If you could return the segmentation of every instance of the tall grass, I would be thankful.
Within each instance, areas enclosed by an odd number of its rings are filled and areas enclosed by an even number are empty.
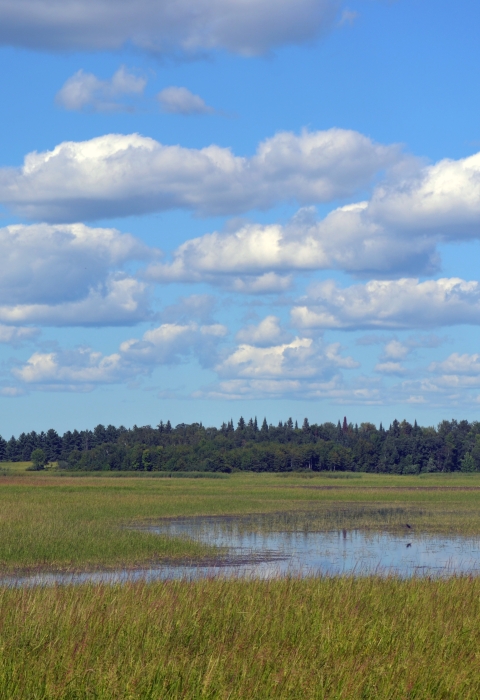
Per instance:
[[[214,698],[228,699],[395,698],[476,700],[480,695],[480,624],[480,579],[402,580],[372,578],[281,579],[269,581],[219,580],[114,586],[98,585],[36,589],[0,589],[0,698],[38,700]]]
[[[228,479],[201,479],[73,478],[31,472],[27,474],[0,476],[0,573],[33,568],[69,569],[143,565],[173,557],[184,558],[211,556],[214,550],[199,543],[178,538],[162,537],[128,526],[146,524],[159,518],[180,516],[289,513],[268,519],[255,516],[247,526],[256,529],[317,530],[358,527],[377,531],[402,527],[406,521],[419,531],[480,535],[479,485],[480,477],[451,479],[438,477],[422,480],[417,478],[364,475],[358,480],[347,481],[307,480],[297,477],[282,479],[270,474],[234,474]]]

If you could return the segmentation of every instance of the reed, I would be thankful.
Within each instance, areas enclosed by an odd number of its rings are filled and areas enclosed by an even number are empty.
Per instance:
[[[0,588],[0,697],[5,699],[56,700],[166,698],[264,699],[356,698],[476,699],[480,696],[479,654],[480,644],[480,579],[463,577],[440,580],[416,579],[407,580],[371,578],[291,578],[263,581],[213,579],[187,582],[20,589]]]
[[[363,528],[374,531],[402,529],[407,521],[418,531],[434,533],[480,535],[480,475],[423,479],[416,477],[397,477],[366,475],[357,480],[332,480],[321,477],[306,480],[300,476],[280,480],[275,474],[234,474],[228,479],[174,479],[59,477],[52,473],[28,472],[0,477],[0,573],[36,569],[76,569],[142,566],[168,559],[209,557],[219,552],[191,539],[163,537],[129,527],[150,523],[165,517],[204,515],[249,515],[241,524],[246,529],[295,531]]]

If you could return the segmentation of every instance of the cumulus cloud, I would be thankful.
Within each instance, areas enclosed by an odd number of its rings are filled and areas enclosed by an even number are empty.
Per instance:
[[[34,389],[76,391],[89,391],[102,384],[122,383],[150,373],[156,366],[178,364],[196,356],[204,366],[209,366],[216,356],[216,341],[226,335],[227,329],[221,324],[201,325],[193,322],[185,324],[163,324],[144,333],[141,339],[131,339],[123,342],[116,353],[105,355],[88,347],[82,347],[71,350],[57,350],[49,352],[36,352],[21,366],[15,368],[11,371],[20,384]]]
[[[181,361],[182,357],[187,357],[193,353],[200,358],[203,364],[211,364],[215,355],[216,341],[227,334],[227,328],[221,324],[200,325],[194,322],[187,324],[163,324],[157,328],[146,332],[141,340],[128,340],[121,344],[120,349],[123,358],[132,362],[150,365],[159,364],[175,364]]]
[[[276,343],[289,342],[292,340],[291,335],[283,330],[280,325],[280,319],[273,315],[269,315],[257,325],[253,324],[241,329],[236,335],[236,341],[242,344],[253,345],[259,347],[266,347],[274,345]]]
[[[46,50],[113,50],[129,44],[147,52],[192,54],[221,49],[247,56],[261,54],[283,45],[298,44],[313,40],[331,27],[341,4],[339,0],[196,0],[193,8],[191,0],[138,0],[133,4],[126,0],[0,0],[0,44]]]
[[[24,323],[40,323],[58,325],[75,325],[132,323],[147,317],[148,286],[121,271],[122,265],[137,260],[149,260],[156,253],[130,234],[122,234],[115,229],[91,228],[82,224],[60,225],[35,224],[30,226],[20,225],[8,226],[0,229],[0,254],[3,266],[0,281],[0,321],[13,324]]]
[[[429,367],[430,371],[437,373],[451,375],[463,375],[480,376],[480,354],[465,354],[453,353],[445,360],[441,362],[432,362]]]
[[[187,241],[174,251],[171,260],[151,264],[146,277],[159,282],[207,282],[228,287],[235,291],[252,293],[284,291],[292,285],[292,272],[337,269],[356,274],[376,273],[395,274],[399,271],[432,271],[437,263],[435,248],[436,243],[433,239],[411,240],[406,244],[404,240],[350,227],[351,216],[360,205],[350,205],[336,210],[319,222],[310,208],[303,209],[286,225],[245,223],[235,231],[210,233]]]
[[[88,348],[81,348],[74,351],[53,352],[47,353],[35,352],[22,367],[13,369],[13,374],[20,380],[28,385],[41,385],[61,387],[68,389],[80,385],[94,386],[100,383],[105,384],[120,381],[123,377],[121,358],[117,353],[109,356],[105,356]]]
[[[416,370],[408,369],[401,363],[410,359],[417,354],[417,350],[424,348],[435,348],[440,346],[446,339],[433,334],[421,335],[413,335],[400,340],[395,336],[390,336],[373,334],[361,337],[356,340],[356,345],[383,345],[383,349],[379,361],[374,368],[374,371],[387,376],[392,375],[403,376],[407,374],[412,374]]]
[[[121,66],[110,80],[101,80],[91,73],[86,73],[82,70],[77,71],[74,75],[67,80],[56,96],[56,101],[58,105],[68,110],[75,111],[89,110],[99,112],[124,111],[131,111],[134,107],[125,98],[138,97],[142,95],[146,85],[145,79],[128,72],[125,66]]]
[[[480,238],[480,154],[456,161],[444,160],[428,167],[413,159],[407,158],[393,165],[386,179],[376,187],[370,200],[342,206],[334,210],[321,220],[317,220],[313,210],[304,207],[287,225],[249,223],[239,226],[237,231],[215,232],[187,241],[175,251],[171,262],[164,262],[151,268],[152,277],[161,280],[207,281],[213,283],[232,284],[232,274],[253,275],[283,274],[295,271],[338,269],[359,276],[373,275],[386,277],[437,273],[440,266],[437,244]]]
[[[264,379],[273,378],[282,379],[292,379],[321,378],[330,377],[341,368],[353,369],[360,365],[350,357],[343,357],[340,353],[341,348],[339,343],[325,345],[320,341],[298,337],[288,343],[264,347],[260,347],[244,343],[239,346],[219,364],[215,368],[219,375],[225,377]]]
[[[105,281],[100,283],[95,288],[90,288],[84,297],[80,299],[53,304],[29,303],[10,305],[4,304],[0,306],[0,320],[10,323],[33,323],[52,326],[110,326],[134,324],[150,318],[149,305],[149,291],[146,284],[126,275],[118,274],[108,275]]]
[[[135,134],[131,135],[110,134],[83,142],[63,142],[51,151],[27,154],[22,168],[4,168],[0,170],[0,201],[25,217],[47,221],[73,221],[122,216],[180,208],[191,210],[201,215],[235,214],[255,209],[265,209],[284,201],[298,201],[302,203],[324,202],[346,197],[368,185],[377,172],[397,162],[401,157],[398,147],[377,144],[357,132],[339,129],[313,132],[304,131],[299,135],[284,131],[260,143],[254,157],[235,156],[230,149],[212,145],[202,149],[190,149],[179,146],[166,146],[152,139]]]
[[[334,281],[321,282],[313,286],[304,302],[293,308],[291,314],[293,325],[302,328],[335,328],[351,330],[366,328],[388,328],[395,329],[424,328],[463,324],[480,324],[480,284],[475,281],[468,282],[458,278],[443,278],[443,279],[421,282],[417,279],[403,279],[391,281],[375,280],[341,289]]]
[[[191,115],[198,114],[211,114],[215,112],[213,108],[207,105],[203,99],[198,95],[194,94],[184,87],[171,86],[164,89],[157,96],[162,111],[171,114]]]

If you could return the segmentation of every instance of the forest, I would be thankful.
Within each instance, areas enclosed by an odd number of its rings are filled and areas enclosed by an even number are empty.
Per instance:
[[[19,462],[34,459],[37,469],[51,463],[64,470],[187,471],[228,471],[283,472],[304,470],[321,471],[349,471],[406,474],[433,472],[480,471],[480,422],[444,420],[436,427],[425,427],[395,420],[386,428],[366,422],[359,425],[348,423],[345,416],[342,423],[310,424],[306,417],[300,427],[290,419],[275,426],[265,420],[259,425],[256,418],[247,421],[241,418],[235,427],[232,419],[219,427],[205,427],[200,423],[172,425],[161,421],[157,427],[148,426],[131,428],[97,425],[94,430],[68,431],[61,436],[55,431],[22,433],[17,439],[13,435],[8,441],[0,437],[0,461]]]

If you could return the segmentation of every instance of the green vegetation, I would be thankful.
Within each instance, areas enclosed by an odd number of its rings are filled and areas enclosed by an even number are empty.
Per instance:
[[[406,421],[394,421],[388,429],[365,422],[359,426],[348,424],[346,419],[341,423],[310,424],[306,417],[300,429],[291,419],[274,426],[264,420],[260,428],[255,417],[246,423],[242,417],[235,428],[232,421],[223,424],[220,429],[214,427],[206,428],[200,423],[180,424],[173,428],[169,421],[154,428],[150,426],[127,428],[99,425],[92,431],[68,431],[61,437],[52,429],[44,433],[22,433],[18,438],[12,437],[8,442],[0,437],[0,461],[30,460],[41,449],[48,463],[57,463],[62,470],[162,472],[187,471],[216,472],[248,471],[261,472],[285,472],[301,470],[340,472],[346,471],[411,475],[422,473],[480,472],[480,422],[456,421],[442,421],[437,428],[412,425]]]
[[[407,581],[373,578],[285,579],[271,581],[207,580],[191,583],[183,582],[24,589],[0,589],[0,697],[7,699],[63,700],[160,698],[171,699],[297,699],[324,698],[441,699],[476,700],[480,695],[479,655],[480,643],[480,580],[465,577],[434,581],[415,579]]]
[[[480,577],[455,577],[445,580],[346,577],[272,580],[212,579],[149,584],[93,585],[22,588],[0,587],[0,700],[132,700],[138,698],[284,699],[336,698],[447,699],[472,700],[480,696],[478,668],[480,643]],[[480,535],[480,474],[463,472],[409,476],[386,475],[313,472],[278,474],[235,473],[221,479],[147,478],[78,472],[65,476],[55,470],[26,471],[30,463],[4,463],[0,484],[0,572],[5,574],[29,570],[131,567],[217,556],[222,553],[189,539],[161,537],[128,526],[153,522],[160,517],[241,514],[241,527],[252,530],[307,531],[357,527],[374,531],[404,529],[408,521],[416,531]]]
[[[360,479],[334,479],[319,473],[311,479],[301,473],[282,478],[276,474],[232,474],[227,479],[115,478],[108,476],[58,477],[54,471],[27,472],[17,463],[6,466],[0,480],[0,572],[33,569],[74,569],[142,566],[167,559],[211,556],[215,550],[190,540],[162,537],[128,527],[147,523],[163,517],[202,515],[250,514],[243,526],[256,529],[307,530],[325,530],[343,527],[376,530],[403,528],[406,521],[419,531],[480,535],[480,475],[459,473],[446,475],[402,476],[362,474]],[[266,520],[262,513],[276,514],[274,518]]]

